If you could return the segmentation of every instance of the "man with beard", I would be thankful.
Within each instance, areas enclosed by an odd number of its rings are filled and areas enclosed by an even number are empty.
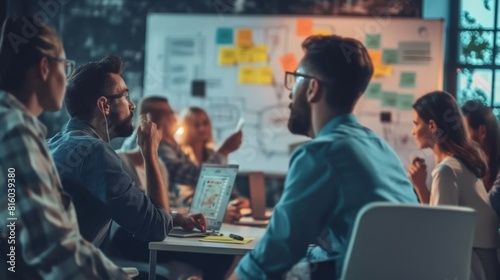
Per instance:
[[[73,197],[82,236],[96,245],[103,247],[108,239],[112,219],[142,241],[159,241],[164,239],[173,226],[182,226],[187,229],[198,228],[206,231],[205,218],[200,214],[185,217],[179,214],[172,217],[169,213],[169,207],[165,184],[158,163],[158,145],[162,135],[148,117],[141,116],[138,128],[138,144],[145,162],[146,184],[146,194],[135,188],[129,175],[123,170],[121,160],[109,143],[113,138],[130,136],[133,131],[132,117],[135,106],[130,100],[129,91],[121,76],[124,66],[123,60],[115,56],[108,56],[99,61],[88,63],[77,68],[68,81],[65,104],[71,118],[62,132],[50,139],[48,143],[62,181],[63,188]]]
[[[295,72],[287,72],[285,76],[285,87],[291,91],[291,112],[288,127],[292,133],[310,136],[313,140],[298,147],[291,157],[283,194],[275,209],[266,233],[256,247],[242,259],[230,279],[282,279],[283,274],[295,265],[288,276],[297,276],[297,268],[304,267],[307,272],[307,263],[330,261],[338,278],[340,275],[355,219],[360,209],[371,202],[382,201],[417,203],[417,199],[402,163],[391,147],[377,135],[360,124],[352,113],[356,102],[365,90],[373,74],[373,67],[366,49],[358,40],[333,36],[311,36],[301,44],[305,54]],[[333,279],[333,276],[322,275],[320,279]]]

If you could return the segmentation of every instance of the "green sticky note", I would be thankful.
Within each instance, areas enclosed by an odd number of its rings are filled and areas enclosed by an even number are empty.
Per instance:
[[[398,103],[398,96],[397,92],[383,92],[382,94],[381,105],[384,107],[396,107]]]
[[[380,49],[381,35],[379,34],[366,34],[365,41],[365,47],[368,49]]]
[[[397,64],[398,62],[398,50],[396,49],[385,49],[383,50],[382,59],[382,63],[385,64]]]
[[[216,43],[219,44],[233,44],[233,29],[231,28],[218,28],[216,32]]]
[[[382,95],[382,84],[380,83],[370,83],[365,91],[365,97],[371,99],[381,99]]]
[[[403,110],[412,110],[414,101],[414,95],[412,94],[399,94],[398,97],[397,108]]]
[[[400,87],[403,88],[415,88],[416,86],[416,73],[414,72],[402,72],[400,78]]]

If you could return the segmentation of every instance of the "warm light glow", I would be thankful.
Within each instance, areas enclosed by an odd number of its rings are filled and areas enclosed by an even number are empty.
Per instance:
[[[180,142],[182,134],[183,135],[185,131],[186,130],[182,127],[183,126],[179,127],[176,131],[174,135],[174,140],[175,138],[176,142]]]

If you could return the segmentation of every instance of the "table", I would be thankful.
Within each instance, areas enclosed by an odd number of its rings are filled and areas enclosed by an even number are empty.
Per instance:
[[[150,268],[149,279],[154,280],[156,277],[156,263],[157,251],[174,251],[181,252],[204,253],[216,254],[237,255],[243,255],[252,250],[260,239],[264,234],[266,229],[262,228],[243,226],[239,226],[228,224],[223,224],[221,228],[220,232],[227,236],[232,233],[245,237],[252,237],[256,239],[246,244],[237,244],[225,243],[205,242],[199,241],[200,237],[185,238],[173,237],[168,236],[161,242],[149,242],[150,256]]]

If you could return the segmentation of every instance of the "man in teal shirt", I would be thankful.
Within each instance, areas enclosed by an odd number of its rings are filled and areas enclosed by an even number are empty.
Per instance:
[[[283,195],[276,207],[268,229],[253,251],[244,256],[230,279],[281,279],[286,272],[300,261],[315,262],[334,260],[337,278],[340,274],[356,216],[362,207],[372,202],[383,201],[402,203],[417,203],[417,199],[403,166],[393,149],[375,133],[360,124],[352,113],[357,100],[365,90],[373,74],[373,67],[366,49],[358,40],[333,36],[312,36],[303,41],[304,56],[295,72],[287,72],[285,76],[285,87],[291,91],[290,117],[288,127],[292,133],[310,136],[314,140],[297,148],[291,157]],[[319,244],[313,247],[309,244]]]

